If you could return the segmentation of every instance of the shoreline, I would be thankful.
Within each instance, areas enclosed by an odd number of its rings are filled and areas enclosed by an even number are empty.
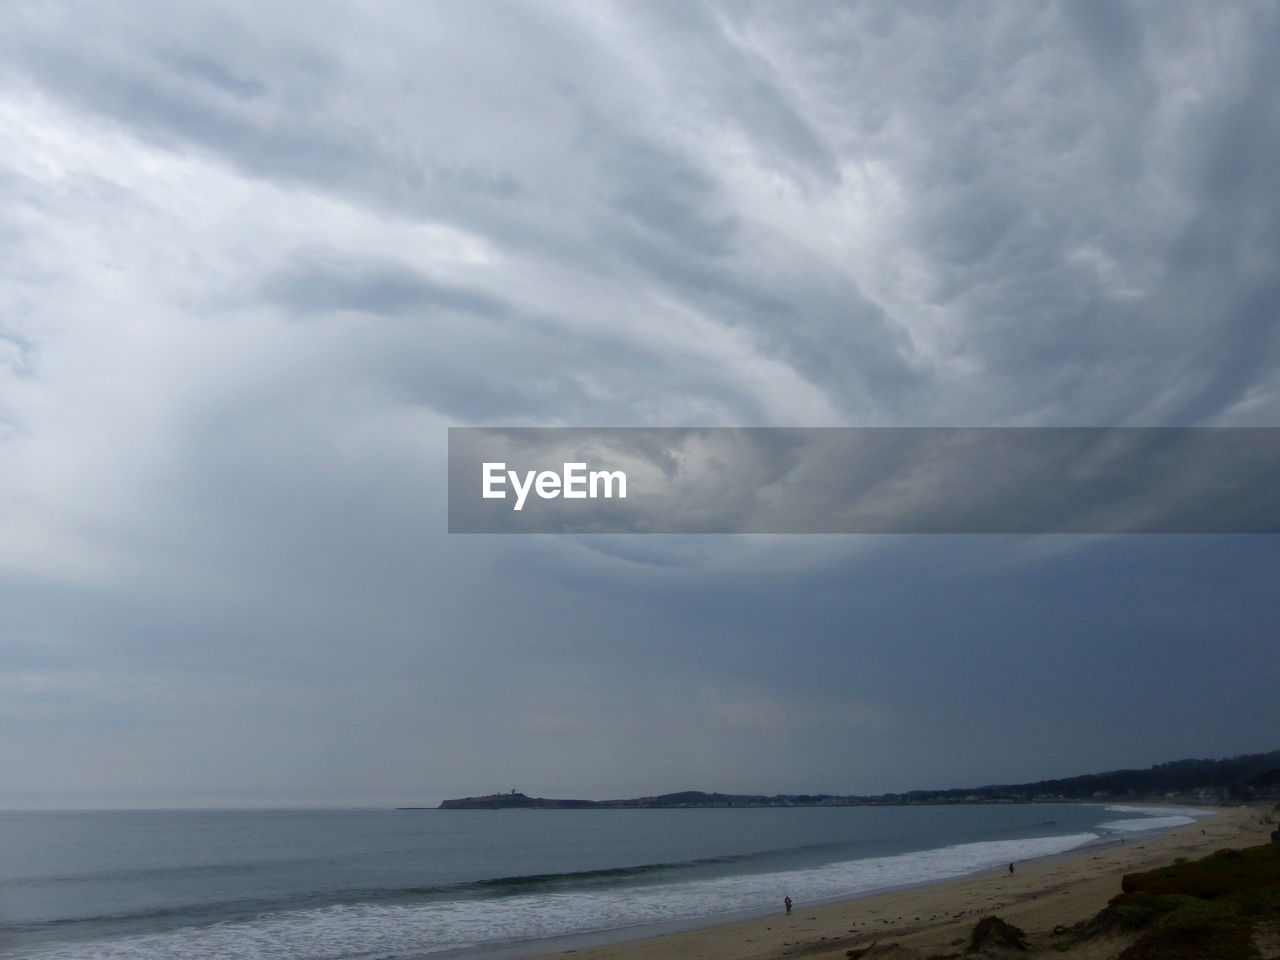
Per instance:
[[[1215,816],[1166,830],[1113,839],[1018,864],[1013,875],[1001,869],[816,904],[797,903],[791,916],[779,912],[718,921],[711,925],[664,931],[618,941],[619,930],[586,934],[549,943],[526,943],[465,954],[473,960],[734,960],[781,960],[788,957],[844,960],[847,951],[898,943],[898,957],[947,955],[959,950],[977,920],[994,913],[1031,933],[1043,933],[1090,919],[1120,890],[1121,875],[1167,864],[1179,857],[1197,858],[1225,847],[1246,847],[1268,842],[1272,826],[1263,824],[1264,807],[1229,807],[1215,810]]]

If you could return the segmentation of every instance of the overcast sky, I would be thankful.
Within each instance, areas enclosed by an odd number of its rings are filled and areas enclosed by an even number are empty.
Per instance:
[[[530,537],[446,535],[446,429],[452,426],[1280,426],[1280,7],[1275,3],[597,2],[37,2],[6,3],[0,55],[0,806],[413,804],[516,787],[531,795],[606,798],[680,790],[869,792],[1014,781],[1277,748],[1280,539],[1266,536]]]

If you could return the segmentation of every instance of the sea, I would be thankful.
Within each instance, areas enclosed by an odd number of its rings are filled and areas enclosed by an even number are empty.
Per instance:
[[[1106,805],[1038,803],[907,806],[571,810],[208,810],[0,812],[0,957],[29,960],[386,960],[533,954],[576,944],[624,940],[776,910],[789,895],[800,910],[818,903],[944,879],[1192,823],[1208,811]]]

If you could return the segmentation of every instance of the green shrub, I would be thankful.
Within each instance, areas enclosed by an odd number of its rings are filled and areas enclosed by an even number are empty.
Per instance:
[[[1119,960],[1242,960],[1261,960],[1251,934],[1255,923],[1280,917],[1280,846],[1268,845],[1240,850],[1222,850],[1196,861],[1181,861],[1148,872],[1124,876],[1122,891],[1090,925],[1094,930],[1123,929],[1143,931],[1137,940],[1121,954]]]

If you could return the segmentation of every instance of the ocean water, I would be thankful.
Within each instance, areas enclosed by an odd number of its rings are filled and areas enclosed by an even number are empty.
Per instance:
[[[398,960],[488,949],[550,938],[609,931],[620,940],[655,923],[691,925],[776,908],[789,895],[798,907],[893,887],[958,876],[1015,861],[1056,854],[1111,838],[1190,823],[1205,811],[1078,804],[996,805],[752,809],[439,811],[435,810],[0,812],[0,956],[17,960],[169,960]]]

